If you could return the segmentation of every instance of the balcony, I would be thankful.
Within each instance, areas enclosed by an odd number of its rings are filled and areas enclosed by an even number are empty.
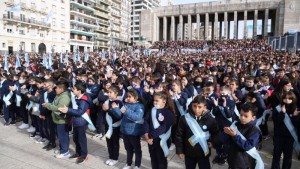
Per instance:
[[[108,32],[110,31],[106,28],[98,27],[100,28],[95,29],[95,31],[106,34],[110,33]]]
[[[94,8],[99,10],[103,12],[109,13],[110,12],[110,8],[107,7],[107,6],[97,3],[95,3]]]
[[[100,35],[96,35],[94,36],[96,40],[109,41],[110,37],[106,35],[98,34]]]
[[[47,22],[32,20],[33,19],[21,18],[17,16],[12,16],[14,17],[9,16],[6,14],[3,15],[3,20],[7,22],[8,23],[12,23],[31,26],[35,26],[40,28],[40,29],[44,28],[46,29],[50,29],[51,25],[52,24],[45,23]]]
[[[102,12],[96,11],[94,13],[95,16],[109,20],[110,16],[107,14]]]
[[[118,3],[121,3],[121,0],[111,0]]]
[[[81,35],[91,37],[95,34],[91,31],[79,30],[78,30],[74,28],[71,28],[70,33],[77,35]]]
[[[47,15],[47,14],[46,10],[40,9],[38,10],[37,6],[33,4],[29,6],[26,5],[26,3],[22,3],[21,1],[20,5],[21,3],[21,9],[24,10],[28,10],[33,12],[37,12],[43,14],[43,15]],[[12,7],[18,4],[19,2],[20,1],[12,0],[6,0],[5,3],[8,7]]]
[[[98,2],[100,2],[109,6],[111,5],[111,1],[107,0],[98,0]]]
[[[116,17],[121,18],[121,16],[119,12],[112,11],[111,14],[111,15]]]
[[[84,3],[80,0],[71,0],[70,3],[71,4],[80,8],[84,9],[88,11],[94,11],[94,8],[91,6],[85,3]]]
[[[89,44],[91,45],[95,42],[87,40],[74,39],[70,39],[70,43],[72,44],[76,44],[74,43],[79,44]]]
[[[96,26],[94,23],[81,20],[76,19],[78,20],[72,19],[71,18],[70,22],[73,23],[87,27],[91,28],[95,28]]]
[[[108,43],[103,42],[99,42],[98,44],[100,48],[108,48],[109,47]]]
[[[107,21],[99,19],[98,21],[99,25],[101,25],[109,27],[110,25],[111,24]]]
[[[91,14],[90,13],[92,12],[87,13],[89,12],[80,12],[80,10],[76,8],[72,7],[70,9],[70,13],[79,15],[87,18],[94,19],[96,18]]]

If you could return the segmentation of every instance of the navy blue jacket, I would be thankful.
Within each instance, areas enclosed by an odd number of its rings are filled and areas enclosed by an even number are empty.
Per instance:
[[[120,116],[116,116],[116,112],[115,114],[114,110],[115,112],[115,108],[112,108],[112,103],[115,103],[119,105],[119,108],[122,108],[123,106],[123,105],[122,101],[118,100],[110,101],[109,99],[109,108],[106,112],[105,110],[105,114],[103,118],[105,119],[106,115],[107,112],[112,118],[112,122],[113,121],[112,123],[118,122],[120,119],[121,121],[121,117]],[[105,121],[105,132],[109,131],[108,130],[108,125],[106,119]],[[119,127],[114,128],[113,126],[113,129],[120,129],[120,127]]]
[[[179,103],[183,108],[183,110],[186,110],[186,105],[188,97],[187,93],[183,92],[181,92],[180,94],[179,92],[180,98],[177,98],[177,99]],[[176,105],[175,101],[173,100],[175,107],[174,105],[175,109],[175,113],[177,117],[178,115],[178,117],[181,116],[178,108]]]
[[[214,99],[219,99],[219,97],[214,91],[210,96],[209,95],[207,100],[206,98],[207,108],[208,110],[212,110],[214,106],[213,98]]]
[[[56,97],[56,93],[54,90],[52,91],[51,92],[47,94],[48,103],[52,103],[53,102],[55,97]],[[46,116],[51,116],[52,111],[51,111],[46,108],[42,106],[40,107],[41,113],[41,115]],[[42,97],[41,95],[41,100],[40,100],[42,104],[45,103],[44,94],[48,91],[44,91]],[[51,118],[53,117],[48,117]]]
[[[89,111],[91,103],[91,99],[85,94],[80,98],[75,100],[77,105],[78,105],[78,109],[74,109],[69,107],[67,113],[72,116],[72,121],[73,127],[78,127],[85,126],[89,123],[82,117],[83,114],[87,112],[89,115]]]
[[[243,140],[240,136],[236,135],[232,137],[228,135],[223,132],[221,134],[221,139],[223,143],[227,142],[229,145],[228,155],[228,159],[227,160],[230,168],[247,168],[254,169],[256,164],[255,159],[254,159],[249,155],[245,152],[255,147],[257,147],[259,142],[261,141],[261,133],[259,129],[255,126],[256,121],[252,121],[247,124],[242,124],[239,122],[236,123],[236,125],[241,134],[247,139]]]
[[[140,136],[144,134],[143,125],[143,118],[145,109],[143,104],[139,103],[126,103],[124,106],[126,107],[126,111],[123,113],[121,113],[120,108],[112,108],[115,110],[113,111],[115,116],[118,117],[122,118],[121,127],[121,131],[123,134],[136,136]]]
[[[9,86],[14,86],[14,82],[9,80],[5,80],[2,84],[1,93],[1,97],[2,95],[1,100],[2,100],[4,96],[6,96],[10,93]],[[14,94],[10,99],[9,101],[12,102],[14,101]]]
[[[235,102],[232,100],[227,96],[226,101],[226,105],[224,108],[223,103],[220,103],[220,99],[222,98],[219,98],[219,102],[218,106],[213,106],[213,110],[212,112],[215,117],[216,121],[217,120],[219,127],[219,128],[223,128],[231,125],[232,121],[231,123],[227,118],[232,118],[233,122],[237,118],[234,111],[235,107]],[[225,117],[222,115],[220,107],[223,107]]]
[[[95,84],[96,85],[89,85],[88,88],[90,91],[90,93],[87,93],[91,98],[93,101],[96,97],[97,98],[99,91],[99,87],[100,89],[99,85]]]
[[[158,137],[162,134],[166,133],[172,125],[174,120],[174,116],[171,110],[167,108],[162,108],[164,109],[157,109],[156,116],[156,118],[160,125],[157,129],[154,129],[154,128],[151,115],[151,111],[145,116],[144,125],[144,129],[145,133],[148,133],[149,138],[152,138],[153,140],[157,140],[161,139]],[[159,114],[160,114],[164,117],[163,120],[159,120]]]

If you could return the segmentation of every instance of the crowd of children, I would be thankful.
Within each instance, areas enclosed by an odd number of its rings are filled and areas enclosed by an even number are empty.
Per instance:
[[[27,130],[36,142],[46,144],[43,148],[48,151],[57,147],[56,137],[59,144],[59,150],[55,152],[55,158],[76,158],[76,163],[81,163],[88,160],[88,152],[86,132],[87,127],[95,133],[94,138],[106,138],[108,153],[108,159],[104,163],[112,167],[118,163],[120,144],[119,138],[123,139],[127,157],[126,164],[123,168],[128,169],[133,166],[137,169],[141,167],[142,161],[141,138],[146,139],[153,169],[168,169],[168,162],[167,157],[174,148],[180,159],[184,159],[186,168],[190,169],[199,168],[207,169],[211,168],[210,160],[211,148],[216,149],[216,155],[211,162],[221,165],[227,162],[230,169],[264,169],[264,164],[257,150],[263,149],[261,142],[270,138],[267,121],[272,117],[274,127],[273,144],[274,142],[272,169],[279,169],[281,155],[283,154],[282,168],[287,169],[291,168],[293,148],[299,153],[300,149],[298,137],[300,130],[299,100],[300,95],[299,62],[299,56],[287,53],[274,53],[269,51],[264,42],[260,47],[258,42],[251,40],[246,49],[241,51],[240,44],[235,52],[235,45],[230,46],[230,51],[187,53],[157,52],[145,57],[142,53],[132,55],[128,52],[116,53],[116,58],[105,55],[90,54],[90,60],[80,61],[85,55],[79,55],[75,61],[71,55],[62,61],[59,54],[53,54],[53,64],[47,69],[41,64],[39,58],[33,55],[29,56],[30,64],[22,57],[18,58],[14,56],[8,57],[8,70],[1,66],[1,89],[0,94],[5,126],[15,125],[18,119],[23,121],[17,128]],[[69,133],[73,133],[73,139],[76,148],[75,153],[71,155],[69,149]],[[221,47],[222,41],[213,43],[212,49]],[[14,63],[17,59],[21,60],[22,66],[17,68]],[[252,47],[261,50],[248,50]],[[230,44],[236,44],[231,39]],[[133,164],[133,154],[135,159]]]

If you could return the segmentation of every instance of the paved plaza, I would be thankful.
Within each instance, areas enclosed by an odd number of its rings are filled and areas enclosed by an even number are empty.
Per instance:
[[[125,165],[126,159],[126,154],[122,140],[120,140],[120,152],[119,163],[115,166],[111,167],[104,164],[108,157],[107,149],[105,140],[96,139],[92,139],[92,134],[88,133],[87,135],[88,139],[89,160],[84,163],[79,165],[75,164],[75,160],[65,159],[58,159],[54,158],[54,150],[46,151],[42,149],[43,145],[41,144],[37,144],[34,140],[29,138],[29,135],[26,131],[20,130],[15,126],[4,127],[2,123],[3,119],[1,119],[0,130],[0,169],[20,169],[53,168],[57,169],[62,168],[70,168],[74,169],[79,168],[91,168],[98,169],[121,168]],[[270,168],[271,159],[265,156],[272,151],[272,140],[270,139],[263,142],[263,149],[260,153],[265,163],[265,168]],[[173,149],[172,154],[169,158],[169,169],[180,169],[184,168],[184,164],[182,160],[179,159],[175,153]],[[151,168],[150,159],[146,142],[142,140],[142,152],[143,150],[142,166],[141,168],[147,169]],[[293,169],[299,168],[300,163],[294,155],[293,162]],[[226,169],[228,168],[227,164],[221,166],[214,164],[216,165],[212,165],[212,169]],[[70,151],[73,153],[75,149],[73,143],[72,136],[70,136]],[[211,156],[211,160],[215,153],[215,150],[213,150],[213,155]],[[271,126],[272,122],[269,122]]]

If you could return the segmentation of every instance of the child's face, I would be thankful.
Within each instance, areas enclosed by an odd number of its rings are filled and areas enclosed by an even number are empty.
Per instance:
[[[127,99],[126,99],[128,103],[133,103],[137,102],[137,98],[130,94],[128,94],[127,97]]]
[[[109,89],[108,92],[108,98],[111,100],[115,100],[117,97],[117,93],[116,93],[112,90]]]
[[[254,116],[253,115],[251,111],[245,112],[242,110],[241,109],[240,120],[242,124],[247,124],[252,121],[254,121],[256,117]]]
[[[156,108],[164,108],[166,104],[166,100],[165,100],[160,97],[155,95],[154,98],[154,99],[153,103]]]
[[[246,82],[245,83],[247,87],[253,87],[254,85],[254,81],[250,80],[246,80]]]
[[[180,85],[179,87],[176,83],[172,83],[172,88],[174,92],[176,92],[180,91]]]
[[[206,108],[205,104],[201,103],[192,103],[192,108],[193,112],[195,115],[195,116],[199,117],[197,116],[201,116],[206,109]]]
[[[38,88],[43,88],[44,87],[44,83],[36,83]]]

